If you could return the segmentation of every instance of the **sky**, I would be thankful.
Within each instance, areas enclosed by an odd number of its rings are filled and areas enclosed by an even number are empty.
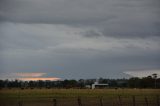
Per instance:
[[[47,77],[53,77],[65,79],[94,78],[102,77],[105,78],[121,78],[128,77],[122,72],[129,71],[133,71],[138,72],[138,70],[156,70],[160,71],[160,0],[0,0],[0,70],[1,78],[4,74],[19,73],[47,73]]]

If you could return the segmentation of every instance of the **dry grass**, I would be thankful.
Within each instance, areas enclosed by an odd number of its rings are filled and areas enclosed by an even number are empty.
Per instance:
[[[58,106],[78,106],[77,102],[77,98],[81,96],[81,100],[84,106],[100,106],[100,97],[103,97],[103,102],[104,106],[107,104],[107,106],[115,106],[120,105],[120,100],[119,102],[118,96],[120,95],[123,106],[129,106],[132,104],[133,100],[132,101],[132,96],[134,96],[136,97],[136,101],[138,106],[146,106],[145,98],[146,96],[150,105],[148,106],[156,106],[157,101],[156,100],[156,95],[160,95],[160,89],[97,89],[93,90],[89,89],[23,89],[25,90],[17,89],[3,89],[1,90],[0,91],[0,106],[17,106],[18,102],[21,101],[23,102],[23,106],[53,106],[53,98],[56,98]]]

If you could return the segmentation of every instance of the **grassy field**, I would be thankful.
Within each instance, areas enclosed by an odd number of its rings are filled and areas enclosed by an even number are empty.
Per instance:
[[[97,89],[93,90],[89,89],[23,89],[25,90],[17,89],[1,89],[0,92],[0,106],[16,106],[20,105],[27,106],[53,106],[57,104],[57,106],[78,106],[78,97],[83,106],[102,106],[100,105],[107,106],[133,106],[134,104],[137,106],[148,106],[146,105],[153,106],[157,106],[159,102],[160,90],[160,89]],[[54,102],[53,99],[57,99]]]

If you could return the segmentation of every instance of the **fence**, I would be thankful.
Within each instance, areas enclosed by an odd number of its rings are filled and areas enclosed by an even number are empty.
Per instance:
[[[117,95],[119,96],[102,97],[80,97],[74,98],[76,97],[70,98],[41,98],[29,99],[13,100],[8,99],[8,102],[6,102],[0,101],[0,106],[160,106],[160,100],[159,95],[153,97],[137,96],[125,96]]]

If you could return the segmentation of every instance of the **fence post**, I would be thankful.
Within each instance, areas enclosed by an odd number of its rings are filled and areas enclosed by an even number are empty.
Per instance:
[[[156,96],[157,106],[160,106],[159,97],[159,95]]]
[[[53,106],[57,106],[57,100],[55,99],[53,99]]]
[[[79,96],[77,100],[78,102],[78,106],[82,106],[81,98]]]
[[[135,96],[132,96],[133,102],[133,106],[137,106],[136,105],[135,101],[136,102],[135,100]]]
[[[100,97],[100,106],[103,106],[102,97]]]
[[[118,97],[120,106],[122,106],[122,100],[120,94]]]
[[[22,100],[18,101],[18,106],[22,106],[22,101],[20,101]]]
[[[145,98],[146,106],[150,105],[148,104],[148,100],[146,96]]]

